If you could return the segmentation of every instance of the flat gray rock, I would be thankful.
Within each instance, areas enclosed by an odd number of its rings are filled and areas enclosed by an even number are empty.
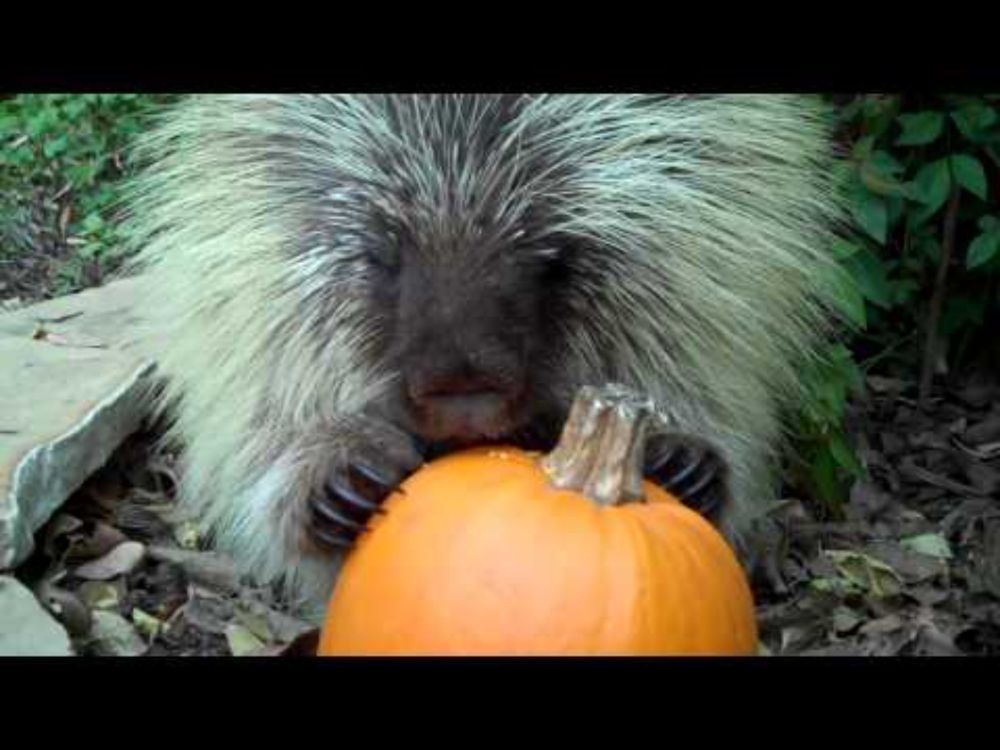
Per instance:
[[[137,429],[147,411],[155,367],[151,355],[155,337],[133,309],[139,287],[134,279],[124,279],[95,289],[0,314],[0,570],[12,569],[25,560],[33,550],[33,535],[92,473],[103,465],[122,441]]]
[[[31,591],[13,577],[0,575],[0,656],[70,656],[74,655],[68,635],[61,625],[52,618],[39,603]]]

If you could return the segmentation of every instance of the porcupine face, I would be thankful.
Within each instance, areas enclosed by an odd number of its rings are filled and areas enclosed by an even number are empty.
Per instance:
[[[567,249],[549,231],[555,207],[548,181],[565,177],[534,144],[531,131],[516,124],[526,100],[522,97],[459,95],[455,96],[384,96],[356,100],[346,118],[352,139],[343,141],[331,171],[325,157],[315,157],[305,172],[319,185],[320,209],[311,219],[308,248],[304,267],[309,276],[325,264],[337,278],[363,281],[358,288],[369,303],[363,314],[372,332],[363,351],[377,370],[394,375],[392,390],[369,408],[432,443],[457,444],[511,438],[521,444],[547,443],[550,430],[540,425],[565,416],[548,404],[561,389],[553,384],[559,368],[559,332],[568,325],[565,311],[559,309],[568,263]],[[297,180],[294,148],[289,159],[288,182]]]
[[[507,241],[476,230],[421,240],[403,232],[387,232],[372,253],[372,294],[382,315],[391,360],[400,375],[394,405],[396,421],[430,442],[457,444],[500,439],[517,432],[544,410],[540,400],[545,373],[542,352],[554,343],[550,301],[557,292],[564,270],[558,253],[518,247]]]

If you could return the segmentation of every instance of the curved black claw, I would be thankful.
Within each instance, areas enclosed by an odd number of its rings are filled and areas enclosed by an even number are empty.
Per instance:
[[[367,481],[381,488],[386,495],[396,488],[400,480],[398,476],[393,476],[373,466],[369,466],[362,463],[355,463],[351,468],[354,472],[362,477]]]
[[[374,514],[382,511],[382,502],[423,462],[422,445],[405,434],[386,431],[378,441],[364,441],[347,462],[333,465],[321,490],[309,498],[308,532],[315,543],[324,548],[350,548],[363,531]]]
[[[337,506],[333,503],[326,503],[319,501],[312,502],[312,508],[315,513],[330,524],[339,526],[351,531],[358,532],[363,528],[364,524],[356,520],[337,510]]]
[[[335,474],[327,483],[325,487],[328,500],[331,504],[342,503],[357,511],[362,515],[366,512],[373,513],[381,510],[378,501],[368,499],[362,492],[355,488],[349,477],[344,474]],[[391,485],[380,482],[372,483],[384,488],[384,493],[388,494],[392,489]]]
[[[729,486],[728,467],[720,452],[716,448],[705,441],[692,436],[676,434],[655,435],[647,445],[646,475],[665,489],[675,495],[686,505],[697,511],[713,522],[717,522],[729,500]]]
[[[323,547],[334,549],[350,549],[354,543],[354,537],[349,535],[342,535],[314,524],[312,531],[313,540]]]

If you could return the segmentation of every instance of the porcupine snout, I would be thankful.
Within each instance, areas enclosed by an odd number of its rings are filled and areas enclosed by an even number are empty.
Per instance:
[[[538,293],[533,275],[501,261],[457,273],[424,267],[411,275],[404,269],[399,304],[397,330],[403,406],[412,430],[427,441],[465,443],[501,438],[524,424],[531,417],[531,360],[538,347],[539,325]]]

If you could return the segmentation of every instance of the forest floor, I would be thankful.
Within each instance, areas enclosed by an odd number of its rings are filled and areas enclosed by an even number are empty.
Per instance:
[[[783,501],[756,538],[757,562],[752,575],[763,653],[777,655],[1000,655],[1000,385],[970,382],[938,392],[931,409],[922,412],[913,400],[914,384],[869,377],[866,396],[854,404],[856,435],[869,478],[856,484],[841,521],[817,521],[803,502]],[[291,615],[270,590],[244,586],[225,559],[210,551],[194,526],[177,517],[174,505],[175,455],[157,448],[151,432],[129,439],[105,468],[84,485],[39,535],[38,552],[18,572],[71,631],[80,654],[207,655],[305,655],[315,648],[317,631]]]
[[[769,653],[815,655],[1000,655],[1000,388],[995,380],[972,380],[937,390],[932,406],[923,411],[915,402],[916,384],[869,376],[866,396],[853,404],[854,437],[869,477],[855,484],[842,520],[821,522],[801,502],[785,502],[760,540],[765,554],[753,574],[762,639]]]

